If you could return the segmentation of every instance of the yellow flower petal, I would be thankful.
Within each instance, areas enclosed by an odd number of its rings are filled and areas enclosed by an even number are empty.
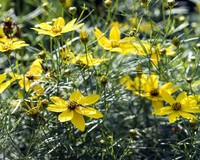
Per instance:
[[[187,96],[185,92],[181,92],[176,99],[176,102],[180,102],[185,98],[187,98]]]
[[[87,116],[91,118],[102,118],[103,117],[102,113],[95,109],[90,107],[85,108],[83,107],[76,107],[75,111],[80,114]]]
[[[6,78],[6,74],[4,73],[5,74],[1,74],[0,77],[0,83],[2,83]]]
[[[120,39],[120,31],[118,27],[119,26],[113,26],[110,31],[110,37],[109,35],[110,40],[112,40],[119,41]]]
[[[82,94],[79,90],[75,91],[70,95],[70,101],[76,101],[77,102],[83,97]]]
[[[52,28],[52,26],[46,23],[41,23],[40,25],[39,23],[39,28],[46,30],[51,30]],[[38,28],[33,28],[34,30]]]
[[[67,106],[67,102],[64,100],[58,97],[54,96],[50,97],[50,100],[54,103],[56,104],[54,105],[63,106]]]
[[[71,110],[67,110],[65,111],[60,114],[59,113],[58,120],[61,122],[65,122],[73,119],[74,117],[74,111]]]
[[[101,31],[97,28],[95,28],[93,32],[98,41],[99,45],[100,45],[105,49],[111,49],[112,48],[111,45],[111,41],[106,38]]]
[[[195,119],[196,117],[195,116],[191,114],[180,110],[181,111],[178,111],[181,117],[182,116],[183,118],[190,119]]]
[[[72,120],[71,121],[74,126],[78,129],[82,131],[86,130],[85,129],[85,121],[83,117],[83,116],[78,113],[74,112],[74,116]]]
[[[173,112],[171,115],[170,113],[169,120],[170,123],[174,123],[180,115],[179,116],[179,112]]]
[[[98,101],[100,97],[100,96],[96,94],[91,94],[93,95],[90,95],[80,99],[80,100],[77,101],[78,103],[83,105],[83,106],[92,104]]]
[[[170,104],[170,105],[174,105],[172,104],[175,103],[175,101],[173,97],[168,93],[164,91],[160,93],[163,99],[164,100]]]
[[[67,107],[66,106],[62,106],[53,104],[49,104],[47,108],[47,110],[54,112],[62,112],[67,110]]]
[[[53,26],[57,26],[61,28],[63,28],[65,24],[65,20],[61,17],[60,17],[56,19],[53,25]]]
[[[154,109],[154,111],[160,110],[163,106],[163,102],[161,101],[152,101],[152,105]]]

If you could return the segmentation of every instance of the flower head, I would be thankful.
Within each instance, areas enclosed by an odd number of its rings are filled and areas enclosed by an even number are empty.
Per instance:
[[[162,106],[164,105],[158,106],[160,109],[153,112],[153,114],[162,116],[163,115],[169,115],[169,121],[170,123],[174,123],[180,116],[184,118],[193,120],[197,118],[192,114],[190,113],[199,113],[200,111],[200,109],[197,104],[197,101],[192,97],[187,96],[185,92],[181,92],[175,100],[170,94],[166,92],[162,92],[161,94],[163,98],[169,105],[167,106]]]
[[[74,19],[69,22],[65,25],[65,21],[62,17],[58,17],[60,18],[57,18],[53,24],[54,25],[51,25],[47,23],[43,23],[39,24],[39,28],[31,28],[34,30],[38,32],[38,34],[42,34],[51,36],[52,37],[60,36],[61,34],[75,30],[79,28],[84,25],[83,23],[79,24],[75,24],[76,20],[77,19]]]
[[[22,47],[29,46],[29,44],[26,44],[25,41],[19,40],[14,40],[16,41],[12,40],[7,40],[9,41],[1,42],[0,43],[0,52],[4,52],[10,54],[11,51],[22,48]]]
[[[61,122],[71,121],[73,125],[79,129],[79,130],[84,131],[85,129],[85,123],[84,119],[82,115],[84,115],[91,118],[99,118],[103,117],[102,113],[95,109],[90,107],[85,107],[92,104],[98,101],[100,97],[96,94],[94,94],[84,97],[80,91],[78,90],[76,91],[74,91],[70,96],[69,101],[66,101],[56,96],[50,97],[51,101],[55,104],[49,104],[47,108],[47,110],[55,112],[62,112],[60,115],[59,113],[58,120]]]
[[[8,88],[11,83],[15,81],[15,79],[7,80],[9,81],[3,82],[5,81],[7,76],[6,75],[5,73],[1,74],[0,75],[0,94],[3,93],[6,88]]]
[[[98,41],[98,44],[104,48],[106,50],[108,50],[112,52],[125,53],[123,54],[129,53],[134,51],[132,50],[136,50],[135,49],[131,43],[134,39],[135,38],[130,37],[125,37],[127,38],[120,39],[120,31],[117,25],[116,25],[112,27],[110,31],[109,39],[105,37],[103,33],[97,28],[94,29],[94,34]]]

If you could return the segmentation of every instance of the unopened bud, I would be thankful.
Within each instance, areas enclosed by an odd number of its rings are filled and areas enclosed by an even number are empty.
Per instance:
[[[167,1],[168,5],[169,8],[173,8],[175,4],[175,0],[169,0]]]
[[[131,137],[135,137],[137,133],[135,129],[131,129],[130,128],[129,133]]]
[[[112,3],[112,1],[110,0],[105,0],[104,3],[104,4],[106,8],[110,8],[110,7]]]
[[[38,56],[39,58],[43,59],[47,56],[46,55],[45,51],[41,51]]]
[[[174,36],[176,37],[173,37],[172,42],[173,45],[177,47],[178,47],[180,46],[180,42],[178,38],[179,37]]]
[[[101,76],[100,81],[104,86],[108,81],[108,77],[105,75],[104,75],[102,76]]]
[[[86,31],[87,30],[80,30],[80,37],[81,41],[85,46],[87,44],[88,40],[88,35]]]
[[[75,14],[77,10],[77,8],[75,7],[70,7],[69,9],[69,13],[73,15],[75,15]]]
[[[189,77],[187,78],[186,79],[187,83],[191,83],[193,80],[193,78]]]
[[[200,51],[200,44],[199,42],[196,46]]]

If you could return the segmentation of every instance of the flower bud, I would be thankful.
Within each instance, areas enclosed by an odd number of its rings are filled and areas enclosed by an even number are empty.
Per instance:
[[[197,43],[196,47],[200,50],[200,43]]]
[[[100,145],[101,143],[102,145],[106,143],[105,142],[102,138],[100,141]]]
[[[77,10],[77,8],[75,7],[70,7],[69,9],[69,13],[73,15],[75,15],[75,14]]]
[[[38,56],[39,58],[43,59],[47,56],[46,55],[45,51],[41,51]]]
[[[88,40],[88,35],[86,31],[87,30],[80,30],[80,37],[81,41],[85,46],[87,44]]]
[[[101,84],[105,85],[108,81],[108,77],[106,75],[102,75],[104,76],[101,76],[100,80]]]
[[[180,42],[178,38],[179,37],[174,36],[176,37],[173,37],[172,42],[173,45],[177,47],[178,47],[180,46]]]
[[[189,78],[186,78],[187,83],[191,83],[193,80],[193,78],[191,77],[187,77]]]
[[[105,0],[104,3],[104,4],[106,8],[110,8],[110,7],[112,3],[112,1],[110,0]]]
[[[169,8],[173,8],[175,4],[175,0],[169,0],[167,1],[168,5]]]
[[[129,133],[131,137],[135,137],[137,133],[135,129],[131,129],[130,128]]]

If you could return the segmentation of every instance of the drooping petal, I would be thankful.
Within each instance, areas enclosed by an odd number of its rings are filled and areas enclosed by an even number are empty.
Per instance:
[[[163,99],[164,100],[170,104],[170,105],[174,105],[172,104],[175,103],[175,101],[173,97],[168,93],[164,91],[160,93]]]
[[[62,106],[53,104],[49,104],[47,108],[47,110],[54,112],[62,112],[67,110],[67,107],[66,106]]]
[[[74,116],[72,120],[71,121],[74,126],[78,129],[82,131],[86,130],[85,129],[85,121],[82,115],[78,113],[74,112]]]
[[[78,102],[83,96],[81,92],[78,90],[76,91],[74,91],[70,96],[70,101],[74,101]]]
[[[75,111],[80,114],[84,115],[91,118],[102,118],[103,117],[102,113],[95,109],[90,107],[84,108],[86,107],[76,107]]]
[[[187,119],[191,119],[191,120],[196,118],[194,115],[180,110],[179,112],[178,110],[179,113],[182,117]]]
[[[66,106],[67,104],[67,102],[59,97],[55,96],[51,96],[53,97],[50,97],[50,100],[54,103],[56,104],[54,105],[62,106]]]
[[[173,112],[171,115],[170,113],[169,120],[170,123],[174,123],[180,115],[179,116],[179,112]]]
[[[186,92],[181,92],[176,99],[176,102],[180,102],[185,98],[187,98]]]
[[[120,31],[117,25],[116,25],[111,28],[109,37],[111,41],[112,40],[119,41],[120,39]]]
[[[80,99],[80,100],[77,101],[78,103],[84,105],[82,106],[89,105],[93,104],[99,100],[100,96],[96,94],[91,94],[93,95],[90,95]]]
[[[58,120],[61,122],[65,122],[73,119],[74,117],[74,111],[71,110],[67,110],[65,111],[60,114],[59,113]]]

